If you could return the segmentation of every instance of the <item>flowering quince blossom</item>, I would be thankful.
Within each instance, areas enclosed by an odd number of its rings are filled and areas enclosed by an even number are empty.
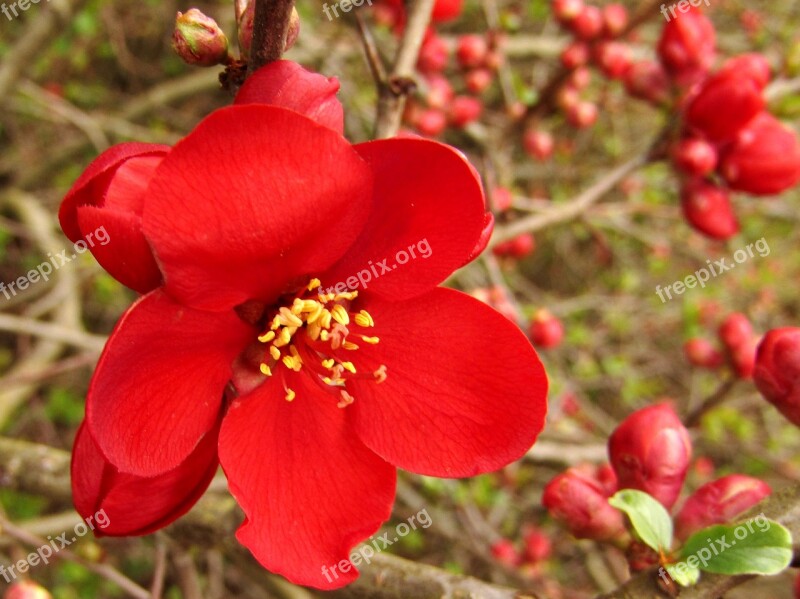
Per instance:
[[[466,294],[436,286],[485,247],[491,227],[479,178],[464,156],[446,145],[422,139],[391,139],[352,145],[343,138],[341,106],[335,98],[338,83],[281,60],[262,69],[246,82],[232,106],[215,111],[174,147],[133,144],[116,145],[94,161],[65,197],[60,214],[62,227],[71,240],[100,225],[106,226],[112,242],[92,251],[110,274],[144,295],[122,316],[106,345],[88,390],[86,416],[75,443],[72,466],[74,503],[84,517],[103,507],[111,520],[105,535],[147,534],[185,514],[207,487],[220,463],[246,517],[236,536],[265,567],[303,585],[332,589],[353,581],[358,575],[354,567],[330,581],[321,568],[347,559],[352,546],[374,534],[391,515],[397,468],[430,476],[465,477],[498,469],[524,455],[545,423],[547,381],[542,365],[525,335],[503,316]],[[336,285],[423,239],[431,246],[429,258],[412,260],[355,289]]]

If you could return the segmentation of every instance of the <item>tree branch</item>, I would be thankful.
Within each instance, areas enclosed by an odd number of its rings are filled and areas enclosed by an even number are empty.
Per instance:
[[[280,59],[283,53],[293,4],[293,0],[255,0],[255,7],[252,43],[248,68],[248,76],[267,63]]]

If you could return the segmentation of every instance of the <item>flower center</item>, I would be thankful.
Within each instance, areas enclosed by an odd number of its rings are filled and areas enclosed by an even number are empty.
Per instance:
[[[353,403],[355,399],[347,390],[347,381],[354,378],[370,378],[381,384],[387,377],[385,364],[371,373],[360,373],[348,352],[359,350],[359,343],[374,345],[379,343],[379,338],[366,334],[375,324],[370,314],[364,310],[356,312],[350,311],[351,303],[359,296],[357,291],[341,293],[314,293],[322,284],[315,278],[293,298],[291,305],[280,307],[269,324],[269,329],[258,337],[258,341],[268,346],[259,370],[267,377],[281,374],[286,393],[285,399],[291,402],[296,398],[296,392],[286,384],[286,374],[290,371],[299,372],[305,368],[316,382],[327,392],[337,395],[339,399],[337,406],[343,408]]]

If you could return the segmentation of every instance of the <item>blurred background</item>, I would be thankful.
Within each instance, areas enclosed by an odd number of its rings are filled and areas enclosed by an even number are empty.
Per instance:
[[[714,338],[720,320],[735,310],[746,313],[758,333],[799,322],[800,235],[796,190],[774,199],[734,197],[742,233],[726,243],[709,241],[692,230],[680,215],[677,174],[664,161],[629,169],[588,209],[574,212],[560,210],[619,166],[646,154],[670,122],[670,114],[627,96],[622,84],[594,73],[580,92],[597,108],[596,123],[578,128],[556,110],[538,115],[536,125],[553,136],[553,148],[546,160],[535,160],[523,143],[519,112],[535,102],[560,70],[559,55],[570,39],[556,23],[546,0],[467,0],[460,18],[435,27],[451,52],[463,34],[490,35],[502,59],[486,85],[470,82],[452,57],[443,72],[457,93],[478,99],[481,115],[464,126],[420,124],[420,112],[430,100],[430,84],[421,83],[405,121],[465,151],[482,173],[501,230],[525,219],[536,238],[520,240],[516,249],[487,252],[447,282],[499,308],[535,338],[531,324],[547,310],[564,328],[535,339],[551,380],[548,426],[529,456],[497,473],[458,482],[401,474],[394,519],[387,531],[425,508],[433,525],[410,533],[386,551],[419,562],[552,598],[584,598],[615,588],[628,576],[625,556],[572,537],[540,506],[543,485],[568,466],[606,461],[606,437],[627,414],[660,398],[671,398],[679,412],[691,420],[696,452],[686,489],[727,473],[752,474],[778,490],[800,479],[800,434],[746,382],[727,371],[693,368],[684,354],[683,343],[694,337]],[[11,282],[71,245],[57,226],[57,207],[66,190],[95,156],[113,144],[128,140],[172,144],[214,109],[232,101],[218,86],[219,69],[187,67],[170,48],[175,12],[195,6],[214,18],[235,41],[234,12],[230,2],[52,0],[32,5],[14,20],[0,14],[0,281]],[[105,338],[136,295],[106,275],[87,251],[44,280],[8,298],[0,295],[0,422],[2,437],[69,451],[83,413],[87,385]],[[82,539],[69,549],[90,564],[108,564],[146,589],[159,577],[165,598],[280,597],[323,597],[262,572],[221,538],[191,540],[180,527],[141,539]],[[711,0],[707,13],[717,27],[720,56],[755,50],[764,53],[785,85],[771,95],[771,111],[795,128],[800,120],[800,97],[791,85],[800,73],[800,2]],[[316,1],[298,0],[302,33],[287,57],[340,81],[348,138],[355,142],[372,137],[377,97],[353,13],[329,21]],[[3,521],[39,537],[59,534],[78,521],[61,482],[24,485],[8,471],[18,445],[0,443],[0,564],[12,563],[30,551],[20,535],[3,534]],[[33,569],[31,576],[58,599],[130,596],[108,576],[78,563],[60,561]],[[768,256],[758,254],[697,288],[663,303],[656,291],[725,256],[761,238],[769,246]],[[656,5],[647,4],[649,12],[627,40],[634,57],[651,58],[664,20]],[[741,587],[729,596],[791,598],[792,576],[785,575]],[[397,40],[378,9],[357,8],[383,54],[390,56]],[[221,474],[208,493],[225,502],[227,490]],[[646,3],[624,2],[633,14]]]

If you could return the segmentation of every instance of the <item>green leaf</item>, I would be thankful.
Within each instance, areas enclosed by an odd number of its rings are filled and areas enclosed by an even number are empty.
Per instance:
[[[714,573],[734,575],[743,574],[760,574],[771,575],[779,573],[789,565],[792,559],[792,541],[791,534],[785,527],[760,515],[742,524],[719,525],[711,526],[696,533],[689,538],[680,553],[681,560],[702,570]]]
[[[623,489],[608,500],[611,505],[627,514],[635,531],[642,541],[657,552],[668,552],[672,542],[673,527],[671,519],[668,513],[661,503],[645,492],[631,489]]]
[[[664,567],[674,581],[680,585],[686,587],[696,584],[700,577],[700,569],[691,566],[685,562],[679,562],[674,564],[669,564]]]

